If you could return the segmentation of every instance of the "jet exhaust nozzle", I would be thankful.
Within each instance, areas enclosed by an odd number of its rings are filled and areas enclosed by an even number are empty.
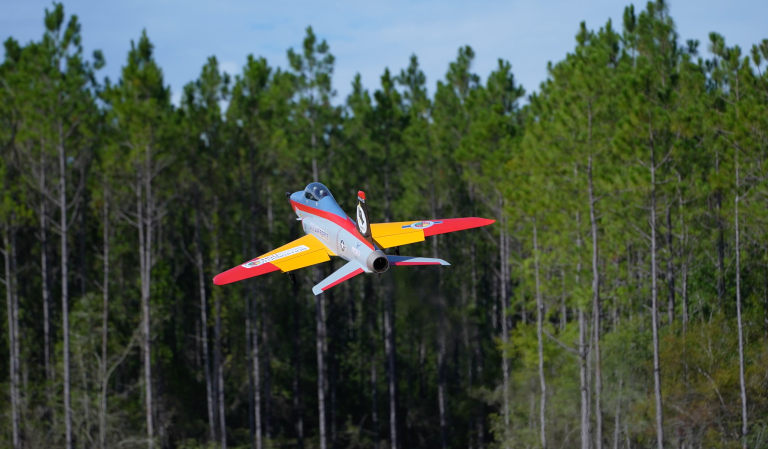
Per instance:
[[[388,270],[390,264],[388,258],[382,251],[378,250],[377,251],[371,252],[367,259],[367,265],[370,270],[376,273],[382,273]]]

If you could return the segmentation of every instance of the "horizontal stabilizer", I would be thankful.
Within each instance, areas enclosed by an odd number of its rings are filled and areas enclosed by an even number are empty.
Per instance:
[[[318,284],[314,286],[312,290],[315,295],[321,294],[325,291],[355,276],[364,272],[362,266],[358,263],[354,261],[350,261],[338,270],[322,281]]]
[[[418,257],[404,256],[386,256],[391,266],[402,266],[425,265],[443,265],[447,266],[451,264],[441,259],[431,258]]]

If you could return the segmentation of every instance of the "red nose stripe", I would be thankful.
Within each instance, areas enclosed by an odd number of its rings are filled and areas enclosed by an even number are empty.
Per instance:
[[[291,201],[295,209],[297,208],[302,211],[331,221],[349,232],[354,236],[358,236],[360,241],[370,249],[374,249],[373,245],[360,235],[355,223],[349,218],[346,220],[332,213],[321,210],[320,209],[298,203],[294,201]]]

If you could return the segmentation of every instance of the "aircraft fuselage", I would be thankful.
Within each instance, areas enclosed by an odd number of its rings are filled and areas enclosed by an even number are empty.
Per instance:
[[[290,201],[295,213],[302,223],[302,227],[305,233],[315,236],[329,251],[347,261],[356,261],[364,271],[369,273],[376,272],[380,273],[386,271],[389,265],[385,254],[361,235],[360,230],[357,223],[347,216],[330,195],[318,200],[307,198],[304,191],[298,191],[290,195]],[[369,223],[361,224],[359,226],[369,226]]]

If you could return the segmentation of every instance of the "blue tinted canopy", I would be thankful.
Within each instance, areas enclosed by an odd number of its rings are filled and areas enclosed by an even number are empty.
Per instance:
[[[304,193],[304,197],[309,200],[318,201],[322,199],[327,196],[333,198],[333,197],[328,188],[322,184],[317,182],[313,182],[306,186]]]

